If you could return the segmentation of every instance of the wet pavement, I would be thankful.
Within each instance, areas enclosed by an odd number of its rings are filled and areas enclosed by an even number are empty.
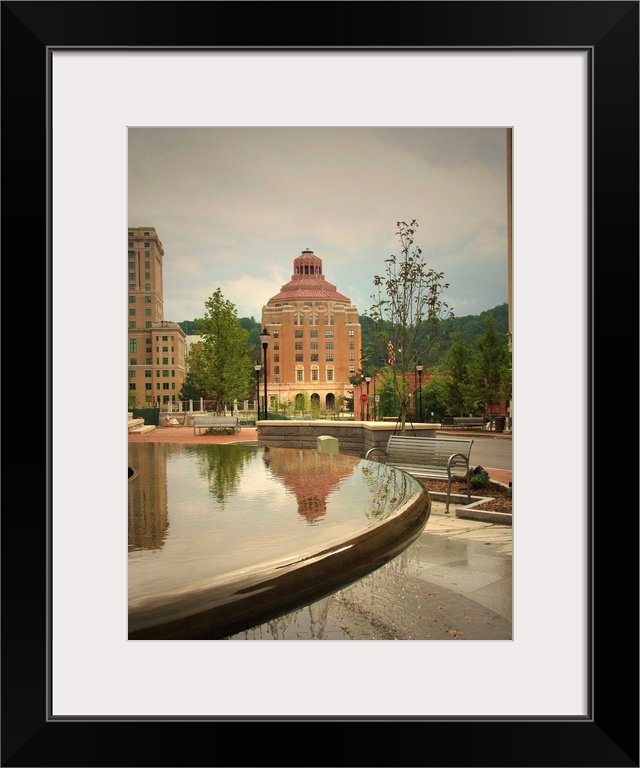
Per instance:
[[[430,518],[418,539],[398,557],[354,584],[325,599],[248,631],[232,636],[229,640],[307,639],[312,640],[512,640],[512,526],[460,518],[453,514],[445,515],[445,503],[433,500]],[[239,435],[195,435],[190,427],[159,427],[145,434],[128,434],[129,442],[227,443],[256,442],[256,428],[242,428]],[[493,481],[507,484],[511,479],[511,470],[493,470],[485,466]],[[488,438],[511,439],[510,434],[493,435]]]

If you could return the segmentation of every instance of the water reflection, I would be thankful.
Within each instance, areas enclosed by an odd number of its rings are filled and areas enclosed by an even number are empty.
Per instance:
[[[361,461],[357,457],[283,448],[262,449],[256,446],[130,443],[129,464],[138,475],[129,482],[129,565],[128,570],[130,639],[216,639],[320,600],[394,557],[413,541],[425,525],[431,507],[427,492],[410,477],[384,465]]]
[[[279,451],[271,451],[268,447],[264,449],[263,460],[273,477],[281,481],[290,493],[297,499],[298,513],[312,525],[327,514],[327,500],[330,494],[336,490],[346,478],[353,474],[356,468],[353,457],[335,454],[323,454],[307,450],[290,449],[285,452]]]

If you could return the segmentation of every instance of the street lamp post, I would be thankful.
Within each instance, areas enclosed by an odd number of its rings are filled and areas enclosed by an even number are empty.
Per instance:
[[[367,397],[366,419],[368,422],[370,413],[369,408],[369,385],[371,380],[371,376],[365,376],[365,378],[367,393],[366,391]]]
[[[259,399],[260,395],[259,390],[259,383],[260,371],[262,366],[258,363],[254,365],[254,369],[256,374],[256,393],[257,421],[261,420],[260,419],[260,414]]]
[[[415,367],[417,372],[419,384],[419,405],[420,411],[419,420],[421,423],[423,419],[422,404],[422,399],[421,382],[422,378],[423,366],[421,363],[417,363]]]
[[[268,411],[267,388],[267,350],[270,338],[270,335],[265,326],[260,335],[260,340],[262,344],[263,353],[264,379],[264,414],[265,420],[268,420]]]

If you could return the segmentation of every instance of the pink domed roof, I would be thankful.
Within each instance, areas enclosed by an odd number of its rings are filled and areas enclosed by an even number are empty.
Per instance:
[[[347,297],[337,291],[336,286],[326,281],[322,272],[322,260],[307,248],[294,261],[294,273],[290,281],[284,285],[279,293],[271,298],[270,302],[276,300],[317,299],[349,301]]]

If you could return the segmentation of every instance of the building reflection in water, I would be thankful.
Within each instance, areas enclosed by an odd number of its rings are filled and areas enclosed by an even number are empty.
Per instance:
[[[291,494],[295,496],[298,506],[298,513],[313,525],[327,514],[327,497],[338,488],[344,480],[353,474],[356,468],[353,457],[336,454],[323,454],[308,450],[272,451],[265,447],[263,459],[273,476],[280,480]]]
[[[129,465],[137,473],[129,483],[129,554],[128,559],[129,639],[216,639],[312,604],[386,563],[409,545],[422,530],[430,510],[422,486],[391,467],[364,461],[352,456],[286,448],[261,449],[256,446],[144,444],[129,444]],[[312,635],[322,631],[324,610],[312,612]]]

